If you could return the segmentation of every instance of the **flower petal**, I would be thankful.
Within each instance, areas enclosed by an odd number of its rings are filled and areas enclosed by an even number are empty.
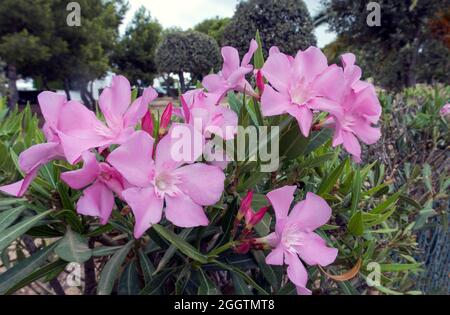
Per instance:
[[[361,162],[361,157],[360,159],[361,153],[361,147],[356,137],[352,132],[346,131],[342,131],[343,147],[344,145],[345,150],[353,156],[354,161],[358,163]]]
[[[51,161],[51,160],[58,159],[63,157],[63,153],[59,143],[53,142],[49,142],[31,146],[31,147],[24,151],[19,155],[19,165],[22,171],[28,173],[37,168]]]
[[[162,216],[163,202],[163,198],[158,198],[153,187],[146,188],[131,188],[124,191],[122,195],[131,208],[135,217],[134,237],[139,238],[153,225],[159,223]]]
[[[178,187],[197,204],[202,205],[212,205],[219,201],[224,189],[225,174],[218,167],[200,163],[184,166],[174,171],[174,174],[176,174],[181,182]]]
[[[299,106],[290,106],[287,112],[294,117],[295,117],[299,125],[302,134],[306,137],[308,137],[310,132],[313,120],[313,114],[311,110],[306,106],[305,105],[301,105]]]
[[[141,187],[147,187],[150,183],[154,174],[154,164],[152,159],[152,155],[154,142],[153,138],[143,131],[137,131],[123,144],[118,148],[108,155],[107,161],[127,180],[132,184]]]
[[[287,272],[289,280],[297,286],[304,287],[306,287],[306,284],[308,280],[308,275],[306,270],[304,266],[297,255],[292,253],[286,250],[285,255],[285,263],[288,265]]]
[[[268,255],[265,260],[266,263],[272,265],[283,265],[284,261],[284,250],[282,246],[280,245],[272,249],[272,250]]]
[[[149,104],[158,97],[158,93],[151,87],[149,87],[144,90],[143,95],[135,100],[125,113],[124,118],[124,127],[133,127],[143,118],[147,111]]]
[[[289,60],[288,56],[282,53],[275,53],[270,55],[266,62],[261,70],[263,74],[273,87],[281,93],[286,94],[288,93],[290,83],[292,79],[292,72],[291,63]]]
[[[298,247],[298,252],[300,257],[304,261],[309,265],[317,265],[326,266],[334,262],[337,256],[338,252],[337,248],[332,248],[327,246],[325,241],[321,237],[315,233],[308,233],[308,235],[304,242],[305,243]]]
[[[99,173],[99,166],[95,154],[90,152],[86,152],[82,155],[84,163],[82,168],[77,170],[61,173],[60,178],[68,185],[74,189],[81,189],[85,187],[94,181],[97,177]]]
[[[183,194],[179,194],[173,197],[167,196],[165,198],[166,202],[165,217],[175,225],[179,227],[187,227],[208,226],[209,221],[202,207],[194,202],[189,196]]]
[[[328,66],[327,58],[319,48],[312,46],[304,51],[299,51],[295,58],[294,64],[295,78],[298,79],[303,79],[305,83],[313,82],[314,79],[325,70]]]
[[[332,210],[324,199],[313,193],[307,192],[305,200],[296,204],[290,213],[289,218],[298,222],[298,226],[309,231],[312,231],[327,223],[330,219]]]
[[[66,102],[66,97],[63,95],[48,91],[44,91],[38,95],[38,101],[41,111],[42,115],[47,123],[54,128],[56,128],[58,124],[58,121],[61,109]]]
[[[261,97],[261,108],[263,116],[271,116],[283,114],[287,112],[292,105],[289,97],[276,91],[269,85],[265,85],[264,91]]]
[[[288,216],[289,209],[291,204],[294,199],[294,193],[296,189],[296,186],[285,186],[269,192],[266,196],[269,200],[272,205],[275,212],[276,218],[277,221],[284,218]]]
[[[125,113],[131,101],[131,87],[129,81],[123,76],[118,75],[113,77],[111,86],[104,89],[99,98],[99,106],[106,119],[108,124],[116,122],[122,119],[123,114]]]
[[[0,187],[0,191],[1,191],[7,194],[17,197],[22,197],[25,193],[32,182],[37,175],[39,168],[36,168],[29,173],[25,175],[24,179],[12,184],[1,186]]]
[[[105,185],[101,181],[96,181],[93,185],[84,190],[82,197],[78,200],[77,207],[77,213],[90,216],[99,217],[102,224],[106,224],[108,221],[114,206],[114,196],[111,190]]]

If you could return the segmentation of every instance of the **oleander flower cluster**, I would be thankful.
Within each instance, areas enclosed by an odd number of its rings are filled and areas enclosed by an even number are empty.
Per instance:
[[[158,96],[151,86],[144,90],[141,96],[133,100],[130,82],[124,76],[115,76],[110,87],[104,89],[98,100],[100,116],[79,102],[66,100],[64,96],[51,92],[40,93],[38,100],[44,120],[43,131],[47,142],[34,145],[20,154],[18,162],[25,177],[18,182],[0,187],[1,191],[14,196],[23,196],[44,164],[56,160],[62,160],[74,166],[73,170],[61,173],[60,179],[71,188],[81,192],[76,207],[78,214],[99,218],[101,224],[107,224],[116,205],[115,197],[128,205],[134,216],[134,237],[139,238],[164,218],[175,226],[183,228],[206,226],[211,222],[206,208],[219,202],[224,195],[226,174],[224,163],[206,162],[201,158],[204,149],[215,135],[227,140],[235,139],[238,122],[238,114],[227,105],[227,93],[232,92],[243,93],[259,101],[262,117],[290,115],[298,122],[300,136],[309,137],[313,127],[334,129],[332,146],[342,145],[357,163],[361,161],[361,142],[373,145],[380,137],[380,131],[376,126],[382,113],[373,85],[361,80],[361,70],[355,63],[355,56],[351,54],[342,55],[342,66],[328,64],[326,57],[317,47],[311,47],[292,56],[281,53],[277,47],[271,47],[269,56],[262,69],[255,69],[250,62],[259,45],[252,39],[249,50],[241,60],[235,48],[225,47],[221,50],[224,61],[221,72],[206,76],[202,82],[202,88],[188,91],[179,97],[180,106],[168,105],[160,117],[155,117],[150,105]],[[234,233],[240,230],[235,252],[245,252],[253,247],[272,250],[265,261],[269,265],[287,265],[287,276],[295,285],[299,294],[310,294],[307,284],[308,275],[304,264],[325,266],[333,263],[337,255],[337,249],[328,247],[325,240],[314,231],[330,221],[332,210],[325,200],[312,192],[305,192],[303,201],[294,203],[295,186],[286,186],[270,190],[266,195],[269,205],[257,211],[251,209],[252,191],[243,199],[235,223]],[[267,214],[272,215],[276,223],[274,231],[265,237],[255,238],[251,229]],[[183,152],[181,160],[173,156],[181,141],[188,152]],[[193,149],[193,143],[199,139],[201,150]],[[180,135],[180,130],[186,131],[186,135]]]

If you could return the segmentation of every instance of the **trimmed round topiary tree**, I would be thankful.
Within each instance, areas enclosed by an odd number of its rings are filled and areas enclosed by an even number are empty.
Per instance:
[[[300,48],[303,49],[316,44],[312,19],[305,4],[302,0],[250,0],[238,4],[236,11],[231,21],[226,28],[224,32],[223,39],[224,44],[232,46],[237,48],[242,56],[248,49],[248,44],[258,29],[265,42],[263,48],[266,55],[268,50],[271,46],[278,46],[285,53],[294,55]]]
[[[180,79],[181,90],[185,92],[186,86],[183,73],[186,72],[190,73],[193,79],[199,79],[213,70],[217,70],[221,61],[220,51],[217,42],[211,37],[205,34],[195,31],[174,31],[167,34],[158,48],[156,54],[156,61],[158,69],[160,73],[173,73],[178,75]]]

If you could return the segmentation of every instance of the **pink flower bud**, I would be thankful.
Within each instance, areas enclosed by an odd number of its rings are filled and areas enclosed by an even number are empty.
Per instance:
[[[263,76],[261,70],[258,70],[256,74],[256,84],[260,94],[262,94],[264,91],[265,84]]]
[[[154,127],[153,124],[153,120],[152,115],[150,111],[147,111],[147,112],[143,118],[142,119],[141,126],[142,124],[142,129],[153,137],[153,131]]]
[[[185,123],[189,123],[190,111],[185,99],[183,95],[181,95],[180,98],[181,103],[183,111],[183,112]]]
[[[251,211],[251,205],[253,198],[253,191],[250,190],[243,199],[242,199],[240,208],[237,216],[237,220],[239,221],[248,214],[247,213],[247,212]]]
[[[234,250],[235,252],[241,254],[245,254],[249,251],[251,246],[250,242],[248,242],[246,241],[235,247]]]
[[[165,130],[169,125],[171,121],[173,109],[173,104],[171,103],[169,103],[165,109],[161,117],[160,129],[161,128]]]
[[[250,209],[247,212],[246,217],[245,215],[246,224],[246,228],[251,228],[260,222],[263,218],[269,208],[268,206],[262,208],[255,213]]]

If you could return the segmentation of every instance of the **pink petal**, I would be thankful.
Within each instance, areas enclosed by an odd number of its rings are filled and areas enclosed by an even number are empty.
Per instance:
[[[285,263],[288,265],[287,272],[289,280],[297,286],[304,287],[306,287],[306,284],[308,280],[308,275],[306,270],[304,266],[297,255],[292,253],[286,250],[285,255]]]
[[[308,102],[308,107],[315,110],[319,110],[324,112],[328,112],[330,114],[335,116],[340,117],[343,115],[343,107],[337,102],[324,97],[316,97],[314,98]]]
[[[276,54],[281,53],[279,48],[276,46],[272,46],[269,50],[269,56]]]
[[[299,125],[300,129],[302,133],[305,137],[308,137],[310,132],[313,120],[313,114],[311,110],[306,106],[305,105],[301,105],[299,106],[290,106],[288,110],[287,110],[289,114],[295,117]]]
[[[310,295],[312,294],[311,290],[307,289],[306,287],[300,286],[296,286],[296,288],[298,295]]]
[[[149,104],[158,97],[158,94],[153,88],[149,87],[144,90],[143,95],[135,100],[126,112],[124,116],[124,127],[132,126],[133,127],[143,118],[147,111]]]
[[[181,182],[178,187],[198,205],[212,205],[220,200],[224,187],[225,176],[222,170],[217,167],[201,163],[197,163],[190,165],[184,166],[174,171],[174,174],[176,174]]]
[[[361,162],[361,157],[360,159],[361,151],[361,147],[357,139],[353,133],[346,131],[342,131],[342,133],[343,145],[346,151],[352,155],[354,160],[358,163]]]
[[[229,79],[228,78],[232,73],[234,71],[240,66],[240,62],[238,50],[234,48],[229,46],[227,46],[222,48],[221,52],[223,59],[223,63],[222,74],[225,79]]]
[[[228,84],[226,80],[221,76],[216,74],[210,74],[212,75],[208,75],[203,79],[202,84],[210,93],[224,94],[229,89]]]
[[[146,188],[131,188],[124,191],[123,194],[124,198],[131,208],[135,217],[135,223],[134,234],[135,238],[139,238],[154,224],[160,222],[162,215],[163,203],[163,199],[156,196],[154,187],[150,187]]]
[[[338,253],[337,249],[326,246],[326,242],[318,235],[315,233],[309,233],[307,237],[302,245],[297,247],[299,255],[303,261],[304,261],[309,265],[317,265],[326,266],[334,262],[336,258]]]
[[[332,101],[341,103],[345,92],[344,75],[342,68],[341,68],[336,65],[331,65],[333,66],[326,67],[319,75],[315,77],[311,87],[314,91],[314,93],[318,96],[324,97]]]
[[[266,263],[272,265],[283,265],[284,259],[284,250],[282,246],[280,245],[276,247],[275,247],[268,255],[265,260]]]
[[[292,105],[290,99],[286,94],[282,94],[276,91],[269,85],[265,85],[264,92],[261,98],[261,108],[263,116],[271,116],[278,115],[286,113],[291,106]]]
[[[1,186],[0,187],[0,191],[1,191],[7,194],[17,197],[22,197],[25,193],[38,173],[39,168],[36,168],[29,173],[25,175],[24,179],[12,184]]]
[[[249,50],[244,56],[242,60],[241,66],[243,67],[247,66],[250,62],[255,52],[258,48],[258,42],[257,44],[256,40],[252,39],[250,45]]]
[[[74,164],[81,158],[82,153],[92,148],[95,148],[105,146],[109,141],[96,135],[91,138],[81,138],[74,136],[70,136],[63,133],[59,133],[59,137],[61,142],[61,145],[64,151],[64,155],[70,164]]]
[[[292,72],[291,63],[286,55],[281,53],[270,55],[263,67],[261,71],[266,78],[275,89],[284,94],[288,93],[290,83],[292,79]]]
[[[99,106],[107,121],[109,125],[122,119],[123,114],[125,113],[131,101],[131,87],[129,81],[123,76],[113,76],[111,87],[105,88],[99,98]]]
[[[299,226],[309,231],[312,231],[327,223],[330,219],[332,210],[324,199],[313,193],[308,192],[305,199],[301,202],[297,203],[291,212],[289,218],[298,222],[298,226]]]
[[[311,82],[328,67],[327,59],[320,49],[312,46],[304,51],[299,51],[296,56],[294,64],[295,74],[296,79],[303,79],[306,84]]]
[[[286,186],[279,188],[268,193],[266,196],[268,198],[274,209],[277,221],[287,217],[289,212],[290,206],[294,198],[294,193],[296,189],[296,186]]]
[[[143,131],[137,131],[123,144],[118,148],[108,155],[107,161],[122,174],[122,176],[132,184],[141,187],[147,187],[150,183],[154,174],[154,164],[152,159],[152,155],[154,142],[153,138]]]
[[[74,189],[81,189],[85,187],[94,181],[97,177],[99,173],[99,166],[95,154],[86,151],[83,155],[83,159],[84,163],[82,168],[77,170],[61,173],[60,178],[68,185]]]
[[[48,142],[31,146],[31,147],[24,151],[19,155],[19,166],[23,172],[28,173],[37,168],[44,165],[52,160],[62,158],[63,154],[59,143],[52,142]]]
[[[58,125],[58,121],[61,109],[66,102],[66,97],[53,92],[45,91],[38,95],[38,100],[41,112],[46,122],[50,124],[54,129]]]
[[[204,139],[201,132],[191,125],[176,123],[175,122],[169,130],[168,134],[161,139],[157,145],[155,157],[155,165],[157,170],[173,170],[182,165],[182,164],[195,162],[202,154],[204,145]]]
[[[207,226],[209,222],[208,218],[205,213],[202,207],[194,202],[189,196],[182,194],[173,197],[167,196],[165,198],[166,202],[165,217],[175,225],[179,227],[188,227]]]
[[[77,207],[77,212],[80,214],[97,217],[99,217],[101,224],[106,224],[108,221],[114,206],[114,197],[112,191],[105,185],[99,181],[96,181],[93,185],[84,190],[82,197],[78,200]]]
[[[377,142],[381,137],[381,133],[380,128],[377,128],[371,127],[371,123],[362,119],[358,119],[352,127],[352,129],[360,140],[366,144],[373,144]]]

